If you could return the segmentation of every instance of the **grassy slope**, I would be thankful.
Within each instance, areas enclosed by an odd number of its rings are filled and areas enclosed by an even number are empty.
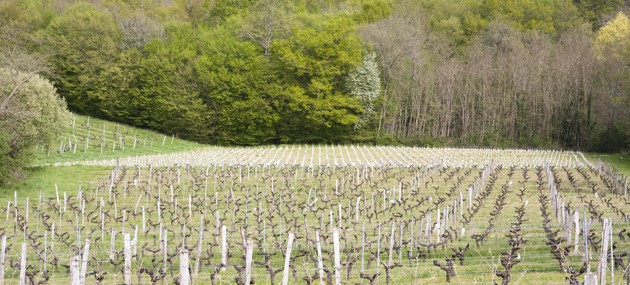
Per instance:
[[[592,162],[590,163],[596,163],[598,159],[602,161],[611,165],[619,170],[619,172],[627,176],[630,176],[630,154],[621,154],[617,153],[613,154],[589,153],[584,155]]]
[[[62,167],[55,167],[45,166],[43,167],[34,167],[28,170],[27,178],[10,185],[0,188],[0,200],[5,201],[13,198],[14,191],[18,191],[18,200],[22,201],[27,197],[32,200],[38,198],[40,191],[46,196],[55,196],[55,184],[61,196],[63,192],[76,193],[80,186],[87,188],[100,178],[105,177],[112,171],[109,167],[64,166]]]
[[[66,129],[51,146],[39,146],[35,165],[43,165],[81,160],[90,160],[109,159],[118,157],[177,152],[201,147],[201,144],[178,139],[172,136],[160,134],[156,132],[135,128],[120,124],[83,116],[75,115]]]
[[[28,172],[26,178],[11,185],[0,187],[0,200],[12,198],[14,191],[18,191],[18,197],[20,201],[26,196],[36,200],[41,190],[45,196],[55,195],[55,183],[60,193],[76,193],[78,187],[82,186],[86,187],[105,176],[112,170],[107,167],[74,166],[50,167],[50,164],[87,160],[109,159],[119,157],[176,152],[189,150],[204,146],[200,144],[179,139],[151,131],[144,130],[124,125],[79,115],[75,115],[66,129],[51,146],[39,146],[37,156],[34,165]],[[122,142],[124,149],[120,146]],[[134,140],[136,145],[134,149]]]

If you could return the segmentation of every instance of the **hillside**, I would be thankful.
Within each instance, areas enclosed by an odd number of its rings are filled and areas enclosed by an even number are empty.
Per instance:
[[[202,148],[203,145],[176,138],[172,135],[164,135],[153,131],[136,128],[121,124],[74,114],[65,123],[64,131],[60,133],[51,145],[37,145],[35,159],[19,178],[8,185],[0,186],[0,197],[10,198],[16,190],[24,196],[37,197],[40,192],[49,193],[55,189],[69,190],[92,185],[111,171],[111,166],[77,166],[55,167],[55,165],[66,164],[84,164],[90,161],[94,161],[160,154],[164,155]]]
[[[202,143],[238,146],[315,143],[328,144],[351,143],[438,146],[555,148],[610,152],[628,150],[630,139],[629,95],[630,31],[626,4],[623,0],[601,1],[564,0],[532,1],[440,0],[342,0],[308,1],[299,0],[193,1],[123,1],[115,0],[70,2],[59,0],[45,2],[8,0],[0,3],[0,23],[4,28],[0,36],[5,45],[0,48],[2,63],[18,70],[35,68],[51,82],[73,112],[153,130]]]
[[[186,151],[202,147],[200,144],[176,138],[172,135],[164,135],[153,131],[136,128],[122,124],[73,114],[64,132],[60,134],[52,145],[38,146],[35,166],[40,166],[81,161],[109,159],[130,156],[138,156],[154,154],[163,154]]]

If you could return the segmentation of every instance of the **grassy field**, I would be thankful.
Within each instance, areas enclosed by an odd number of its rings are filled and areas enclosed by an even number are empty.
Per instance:
[[[60,191],[76,192],[79,187],[91,187],[99,179],[111,172],[111,167],[85,166],[65,166],[61,167],[40,166],[29,168],[26,179],[18,181],[11,185],[0,188],[0,201],[4,201],[13,198],[15,190],[23,197],[37,198],[40,192],[47,196],[55,195],[55,184]]]

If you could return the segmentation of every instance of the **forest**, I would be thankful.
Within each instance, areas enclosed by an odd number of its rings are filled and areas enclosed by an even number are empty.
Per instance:
[[[620,0],[263,0],[1,0],[0,5],[0,34],[2,66],[49,80],[72,112],[154,130],[201,143],[228,145],[247,145],[304,143],[346,143],[451,146],[558,148],[608,152],[629,150],[630,142],[630,39],[629,2]]]

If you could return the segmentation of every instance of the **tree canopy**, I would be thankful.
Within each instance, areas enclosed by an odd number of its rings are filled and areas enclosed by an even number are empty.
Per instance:
[[[276,143],[344,143],[348,142],[494,146],[557,147],[609,150],[627,150],[630,137],[623,110],[628,107],[628,21],[623,12],[623,1],[520,0],[516,1],[476,0],[336,0],[316,1],[290,0],[206,1],[201,0],[158,2],[109,0],[94,2],[8,0],[0,3],[0,18],[4,33],[28,53],[46,54],[47,71],[41,74],[53,83],[72,111],[160,131],[201,142],[232,145],[252,145]]]

